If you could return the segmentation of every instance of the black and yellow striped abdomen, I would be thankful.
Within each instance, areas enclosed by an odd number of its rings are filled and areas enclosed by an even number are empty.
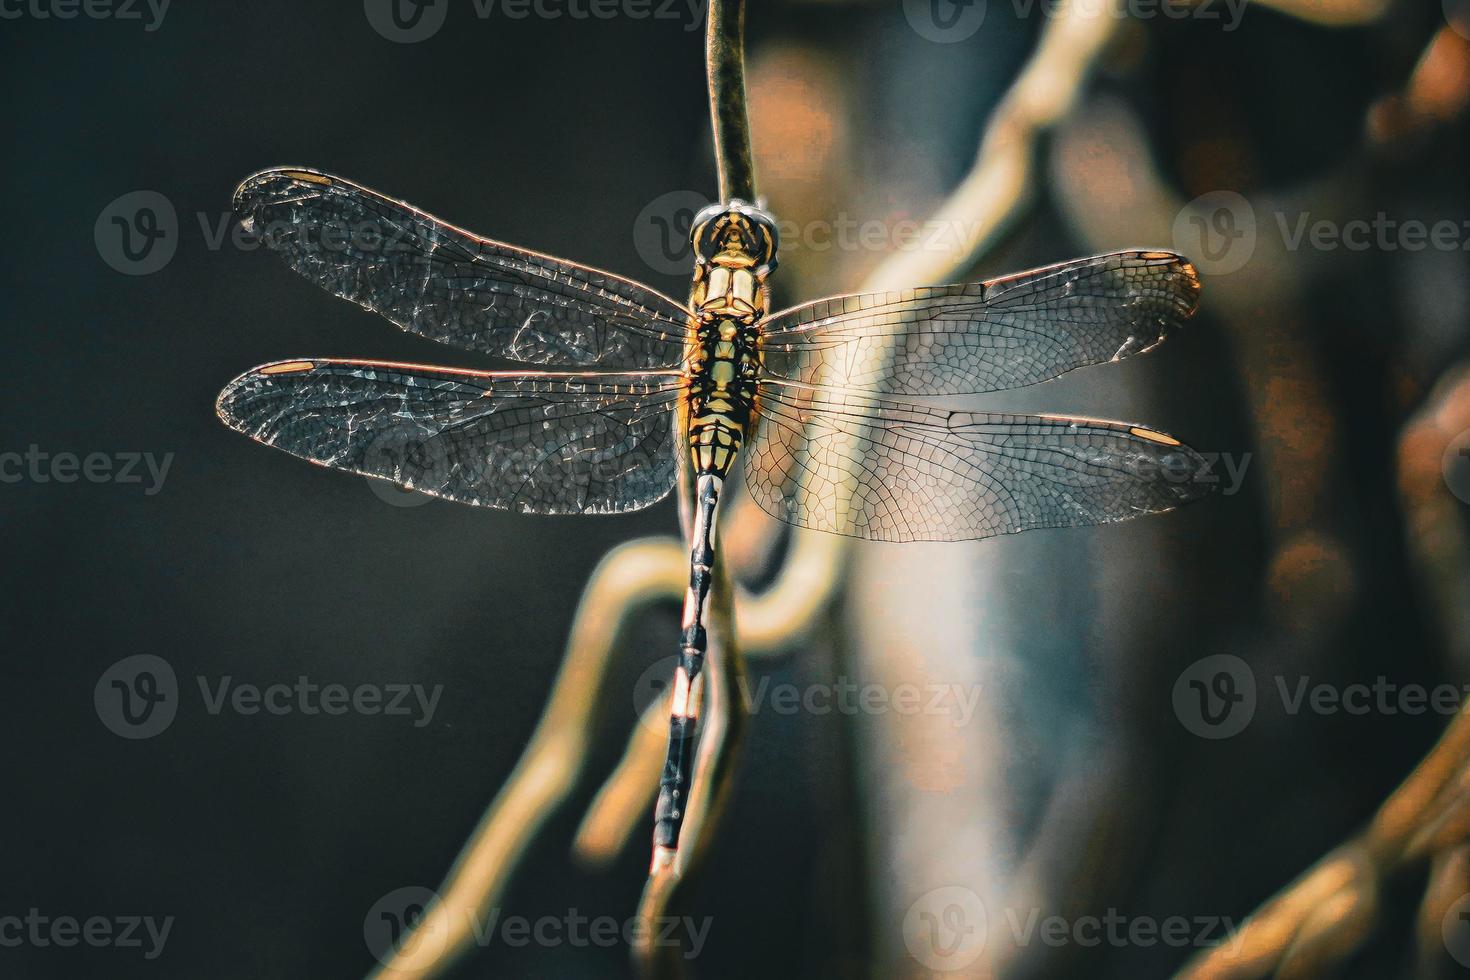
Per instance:
[[[756,381],[760,371],[760,358],[756,328],[756,313],[722,313],[702,315],[695,325],[688,394],[689,439],[693,465],[697,473],[726,477],[751,425]]]

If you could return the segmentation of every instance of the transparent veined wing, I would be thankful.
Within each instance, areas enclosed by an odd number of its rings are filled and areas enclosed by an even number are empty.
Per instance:
[[[873,393],[906,395],[969,394],[1014,388],[1044,381],[1082,366],[1120,359],[1152,349],[1196,311],[1201,284],[1192,265],[1173,252],[1127,251],[1081,259],[985,282],[843,296],[813,302],[771,315],[763,329],[764,362],[768,374],[793,381],[864,389]]]
[[[327,291],[379,313],[403,329],[446,344],[532,364],[554,364],[627,370],[671,367],[681,363],[688,313],[682,305],[647,287],[611,274],[483,238],[343,178],[302,169],[275,169],[247,177],[233,196],[236,215],[292,268]]]
[[[673,410],[682,388],[679,375],[666,372],[607,374],[548,372],[479,372],[372,361],[305,359],[258,366],[234,380],[220,394],[216,410],[227,425],[261,442],[327,467],[389,480],[403,487],[460,502],[536,514],[619,513],[647,507],[668,494],[676,481]]]
[[[975,539],[1034,528],[1104,524],[1171,509],[1213,491],[1215,484],[1202,457],[1170,436],[1125,423],[1060,416],[1001,415],[949,410],[834,390],[765,381],[760,385],[760,417],[753,439],[743,452],[747,491],[771,515],[794,525],[879,541],[946,541]]]

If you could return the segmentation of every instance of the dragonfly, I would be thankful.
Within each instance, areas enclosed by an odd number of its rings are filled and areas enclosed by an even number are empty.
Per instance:
[[[691,782],[719,504],[728,481],[738,476],[762,510],[791,525],[875,541],[961,541],[1039,528],[1104,524],[1172,509],[1214,489],[1203,457],[1171,436],[1138,424],[1070,416],[993,414],[935,405],[932,398],[1014,389],[1153,349],[1195,313],[1201,285],[1193,265],[1170,251],[1121,250],[988,281],[839,296],[768,312],[780,238],[773,216],[738,199],[709,205],[691,222],[692,281],[687,304],[620,276],[482,237],[341,177],[303,168],[265,170],[244,180],[233,197],[236,216],[296,273],[423,338],[530,366],[527,370],[482,370],[358,359],[302,357],[260,365],[231,381],[218,397],[217,414],[233,430],[312,462],[457,502],[532,514],[611,514],[648,508],[673,491],[684,459],[694,484],[690,571],[673,681],[667,754],[654,816],[653,869],[673,863]]]

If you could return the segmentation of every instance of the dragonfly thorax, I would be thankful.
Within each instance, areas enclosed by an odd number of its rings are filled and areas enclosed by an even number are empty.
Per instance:
[[[738,201],[705,209],[696,217],[690,234],[696,260],[690,302],[688,416],[692,461],[697,472],[726,476],[745,438],[752,418],[756,385],[761,368],[758,325],[769,309],[767,278],[775,266],[778,236],[774,220],[765,212]]]
[[[767,310],[766,281],[775,267],[779,235],[773,218],[766,212],[738,201],[724,205],[713,205],[697,214],[691,229],[691,238],[695,259],[694,279],[691,300],[694,310],[702,312],[726,312],[738,315],[763,313]]]

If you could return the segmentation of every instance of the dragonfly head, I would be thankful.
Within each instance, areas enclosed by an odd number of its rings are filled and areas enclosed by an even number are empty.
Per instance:
[[[737,200],[727,203],[709,205],[696,215],[691,227],[691,236],[698,273],[707,273],[712,266],[746,269],[762,280],[775,269],[779,237],[774,217],[761,209]]]

